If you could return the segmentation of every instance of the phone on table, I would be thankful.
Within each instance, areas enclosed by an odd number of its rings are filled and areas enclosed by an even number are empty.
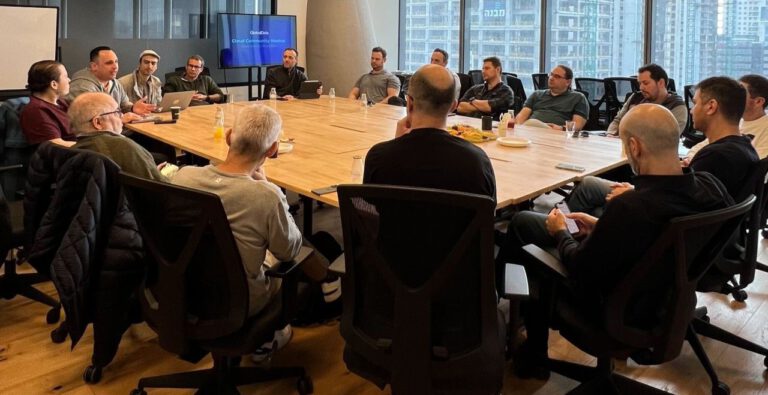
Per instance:
[[[569,218],[566,216],[565,220],[566,226],[569,232],[573,234],[579,233],[580,229],[579,229],[578,225],[574,219]],[[566,202],[560,202],[554,206],[564,214],[570,214],[571,212]]]
[[[312,193],[316,195],[322,195],[336,192],[337,190],[337,185],[329,185],[331,186],[311,190]]]

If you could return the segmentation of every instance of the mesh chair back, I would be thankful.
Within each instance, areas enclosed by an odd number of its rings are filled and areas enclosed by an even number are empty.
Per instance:
[[[493,200],[486,196],[437,190],[373,185],[347,185],[338,188],[344,237],[346,274],[343,278],[344,302],[341,331],[350,353],[387,372],[394,394],[404,389],[409,393],[432,393],[431,388],[451,388],[467,381],[482,381],[473,388],[490,388],[498,394],[502,373],[502,349],[496,311],[493,257]],[[345,352],[345,360],[349,369],[367,378],[366,370]]]
[[[147,321],[158,333],[161,346],[172,353],[183,354],[189,346],[189,339],[215,339],[232,333],[241,328],[247,316],[249,296],[244,269],[220,198],[214,194],[136,177],[121,172],[120,178],[139,227],[148,256],[147,276],[140,292],[144,315]]]
[[[616,286],[614,292],[606,297],[605,320],[607,330],[611,337],[627,345],[642,349],[642,364],[661,363],[675,358],[679,353],[696,304],[696,285],[725,246],[754,203],[756,197],[750,196],[739,204],[719,210],[672,219],[657,240],[634,267]]]
[[[543,90],[548,89],[548,74],[544,73],[536,73],[532,74],[533,85],[535,90]]]
[[[575,78],[576,86],[576,90],[584,94],[588,101],[590,108],[589,118],[585,127],[586,130],[593,130],[606,129],[609,123],[606,109],[605,96],[605,84],[602,79],[588,78]]]
[[[605,89],[605,99],[608,115],[608,123],[610,123],[632,93],[639,91],[639,84],[635,78],[623,77],[612,77],[604,79]]]
[[[482,71],[480,70],[470,70],[469,69],[468,74],[472,80],[472,84],[474,85],[483,84],[484,80],[483,81]]]
[[[686,126],[682,133],[683,145],[689,148],[693,147],[696,144],[705,139],[705,137],[703,133],[695,129],[693,123],[690,111],[693,105],[692,101],[695,93],[695,85],[686,85],[684,88],[684,99],[688,112],[688,118]]]
[[[674,79],[670,78],[668,82],[667,83],[667,90],[670,92],[677,92],[676,88],[676,84]]]
[[[461,73],[457,73],[457,76],[458,74],[461,85],[460,95],[458,99],[460,99],[463,97],[467,90],[473,86],[473,82],[471,77],[467,74]]]
[[[523,84],[521,80],[515,76],[507,75],[505,83],[513,90],[514,96],[514,100],[511,109],[515,110],[515,114],[518,114],[522,109],[527,97]]]

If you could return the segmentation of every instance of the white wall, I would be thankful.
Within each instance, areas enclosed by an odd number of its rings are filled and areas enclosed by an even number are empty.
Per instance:
[[[374,36],[379,46],[387,50],[388,54],[387,70],[397,70],[398,58],[399,0],[372,0],[368,2],[374,22],[373,24]],[[277,3],[277,13],[284,15],[297,15],[297,48],[302,55],[306,54],[306,23],[307,1],[334,1],[332,0],[279,0]],[[306,56],[300,56],[299,65],[306,67]]]

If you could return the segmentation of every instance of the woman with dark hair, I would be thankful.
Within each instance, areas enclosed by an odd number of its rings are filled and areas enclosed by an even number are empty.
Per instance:
[[[74,142],[74,136],[70,131],[70,123],[67,115],[68,103],[61,98],[69,93],[69,77],[63,64],[52,60],[45,60],[34,63],[29,69],[27,87],[30,91],[30,103],[23,108],[20,116],[21,126],[29,144],[35,145],[49,140],[62,145],[71,146]]]

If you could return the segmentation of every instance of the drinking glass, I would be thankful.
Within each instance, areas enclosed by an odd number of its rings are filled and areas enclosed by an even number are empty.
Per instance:
[[[335,99],[335,88],[330,88],[329,92],[328,94],[330,99]]]
[[[575,121],[565,121],[565,129],[566,137],[570,138],[573,137],[577,137],[576,130],[576,125]]]
[[[367,108],[368,104],[368,98],[366,93],[362,93],[360,97],[360,100],[362,107]]]

